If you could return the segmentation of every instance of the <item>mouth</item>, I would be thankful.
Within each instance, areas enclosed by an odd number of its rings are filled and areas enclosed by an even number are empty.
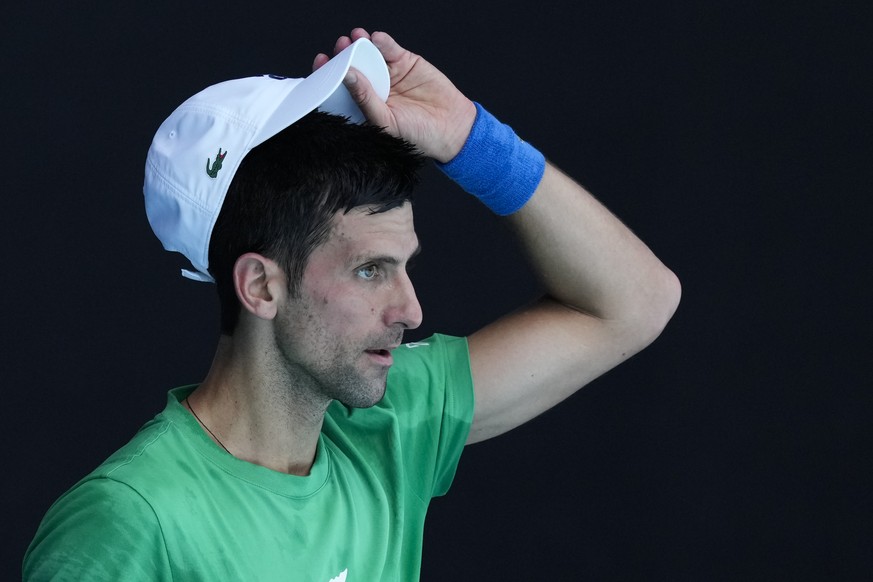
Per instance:
[[[392,351],[396,346],[388,348],[377,348],[364,350],[366,354],[379,365],[387,366],[391,366],[393,363]]]

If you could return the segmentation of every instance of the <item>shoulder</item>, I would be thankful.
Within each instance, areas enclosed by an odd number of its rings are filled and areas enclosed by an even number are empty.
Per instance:
[[[421,341],[404,344],[394,350],[395,364],[389,373],[385,396],[380,406],[395,408],[402,424],[409,423],[411,429],[419,426],[423,419],[431,419],[435,431],[445,430],[447,424],[459,420],[462,427],[472,416],[474,403],[473,386],[469,352],[466,338],[436,334]]]
[[[420,379],[424,378],[460,381],[465,381],[469,379],[469,352],[466,338],[436,334],[423,340],[402,344],[392,353],[396,362],[389,373],[389,385],[394,381],[411,377]]]
[[[24,579],[88,579],[101,580],[122,579],[139,580],[154,579],[154,573],[167,568],[166,548],[157,518],[150,504],[136,491],[128,485],[105,477],[89,476],[66,493],[52,506],[41,524],[24,560]]]
[[[436,334],[420,341],[403,344],[393,351],[394,364],[389,372],[385,397],[380,405],[397,406],[404,408],[442,408],[441,404],[447,399],[464,401],[464,394],[472,393],[472,377],[468,347],[466,338]]]

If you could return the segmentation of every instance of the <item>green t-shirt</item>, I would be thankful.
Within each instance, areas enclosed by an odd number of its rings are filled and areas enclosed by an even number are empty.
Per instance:
[[[305,477],[284,474],[234,458],[212,441],[180,403],[194,386],[171,390],[166,409],[141,429],[132,440],[59,499],[48,511],[24,559],[25,580],[293,580],[320,582],[410,581],[419,576],[424,519],[429,500],[449,490],[474,413],[472,385],[466,339],[435,335],[425,341],[408,344],[396,349],[384,399],[372,409],[349,409],[336,402],[329,406],[311,474]]]

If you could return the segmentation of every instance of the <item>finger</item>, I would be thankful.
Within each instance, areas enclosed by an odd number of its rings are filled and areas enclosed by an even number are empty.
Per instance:
[[[334,56],[352,44],[352,40],[347,36],[342,36],[337,39],[334,48]]]
[[[371,39],[371,35],[363,28],[357,27],[351,31],[351,38],[355,41],[361,38]]]
[[[399,60],[407,51],[402,47],[387,33],[379,31],[375,32],[371,35],[371,40],[375,46],[379,49],[386,61],[390,63]]]
[[[312,67],[313,71],[317,70],[329,61],[329,57],[323,53],[320,53],[315,56]]]
[[[386,104],[378,96],[367,78],[356,69],[352,67],[347,74],[343,82],[350,94],[369,122],[380,127],[387,128],[391,125],[390,120],[390,113]]]

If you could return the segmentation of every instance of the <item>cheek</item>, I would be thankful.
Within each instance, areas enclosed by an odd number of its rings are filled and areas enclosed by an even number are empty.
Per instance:
[[[361,294],[359,290],[336,286],[325,293],[320,294],[314,298],[322,320],[327,328],[347,333],[356,329],[371,326],[373,321],[378,318],[378,310],[375,302],[367,294]]]

